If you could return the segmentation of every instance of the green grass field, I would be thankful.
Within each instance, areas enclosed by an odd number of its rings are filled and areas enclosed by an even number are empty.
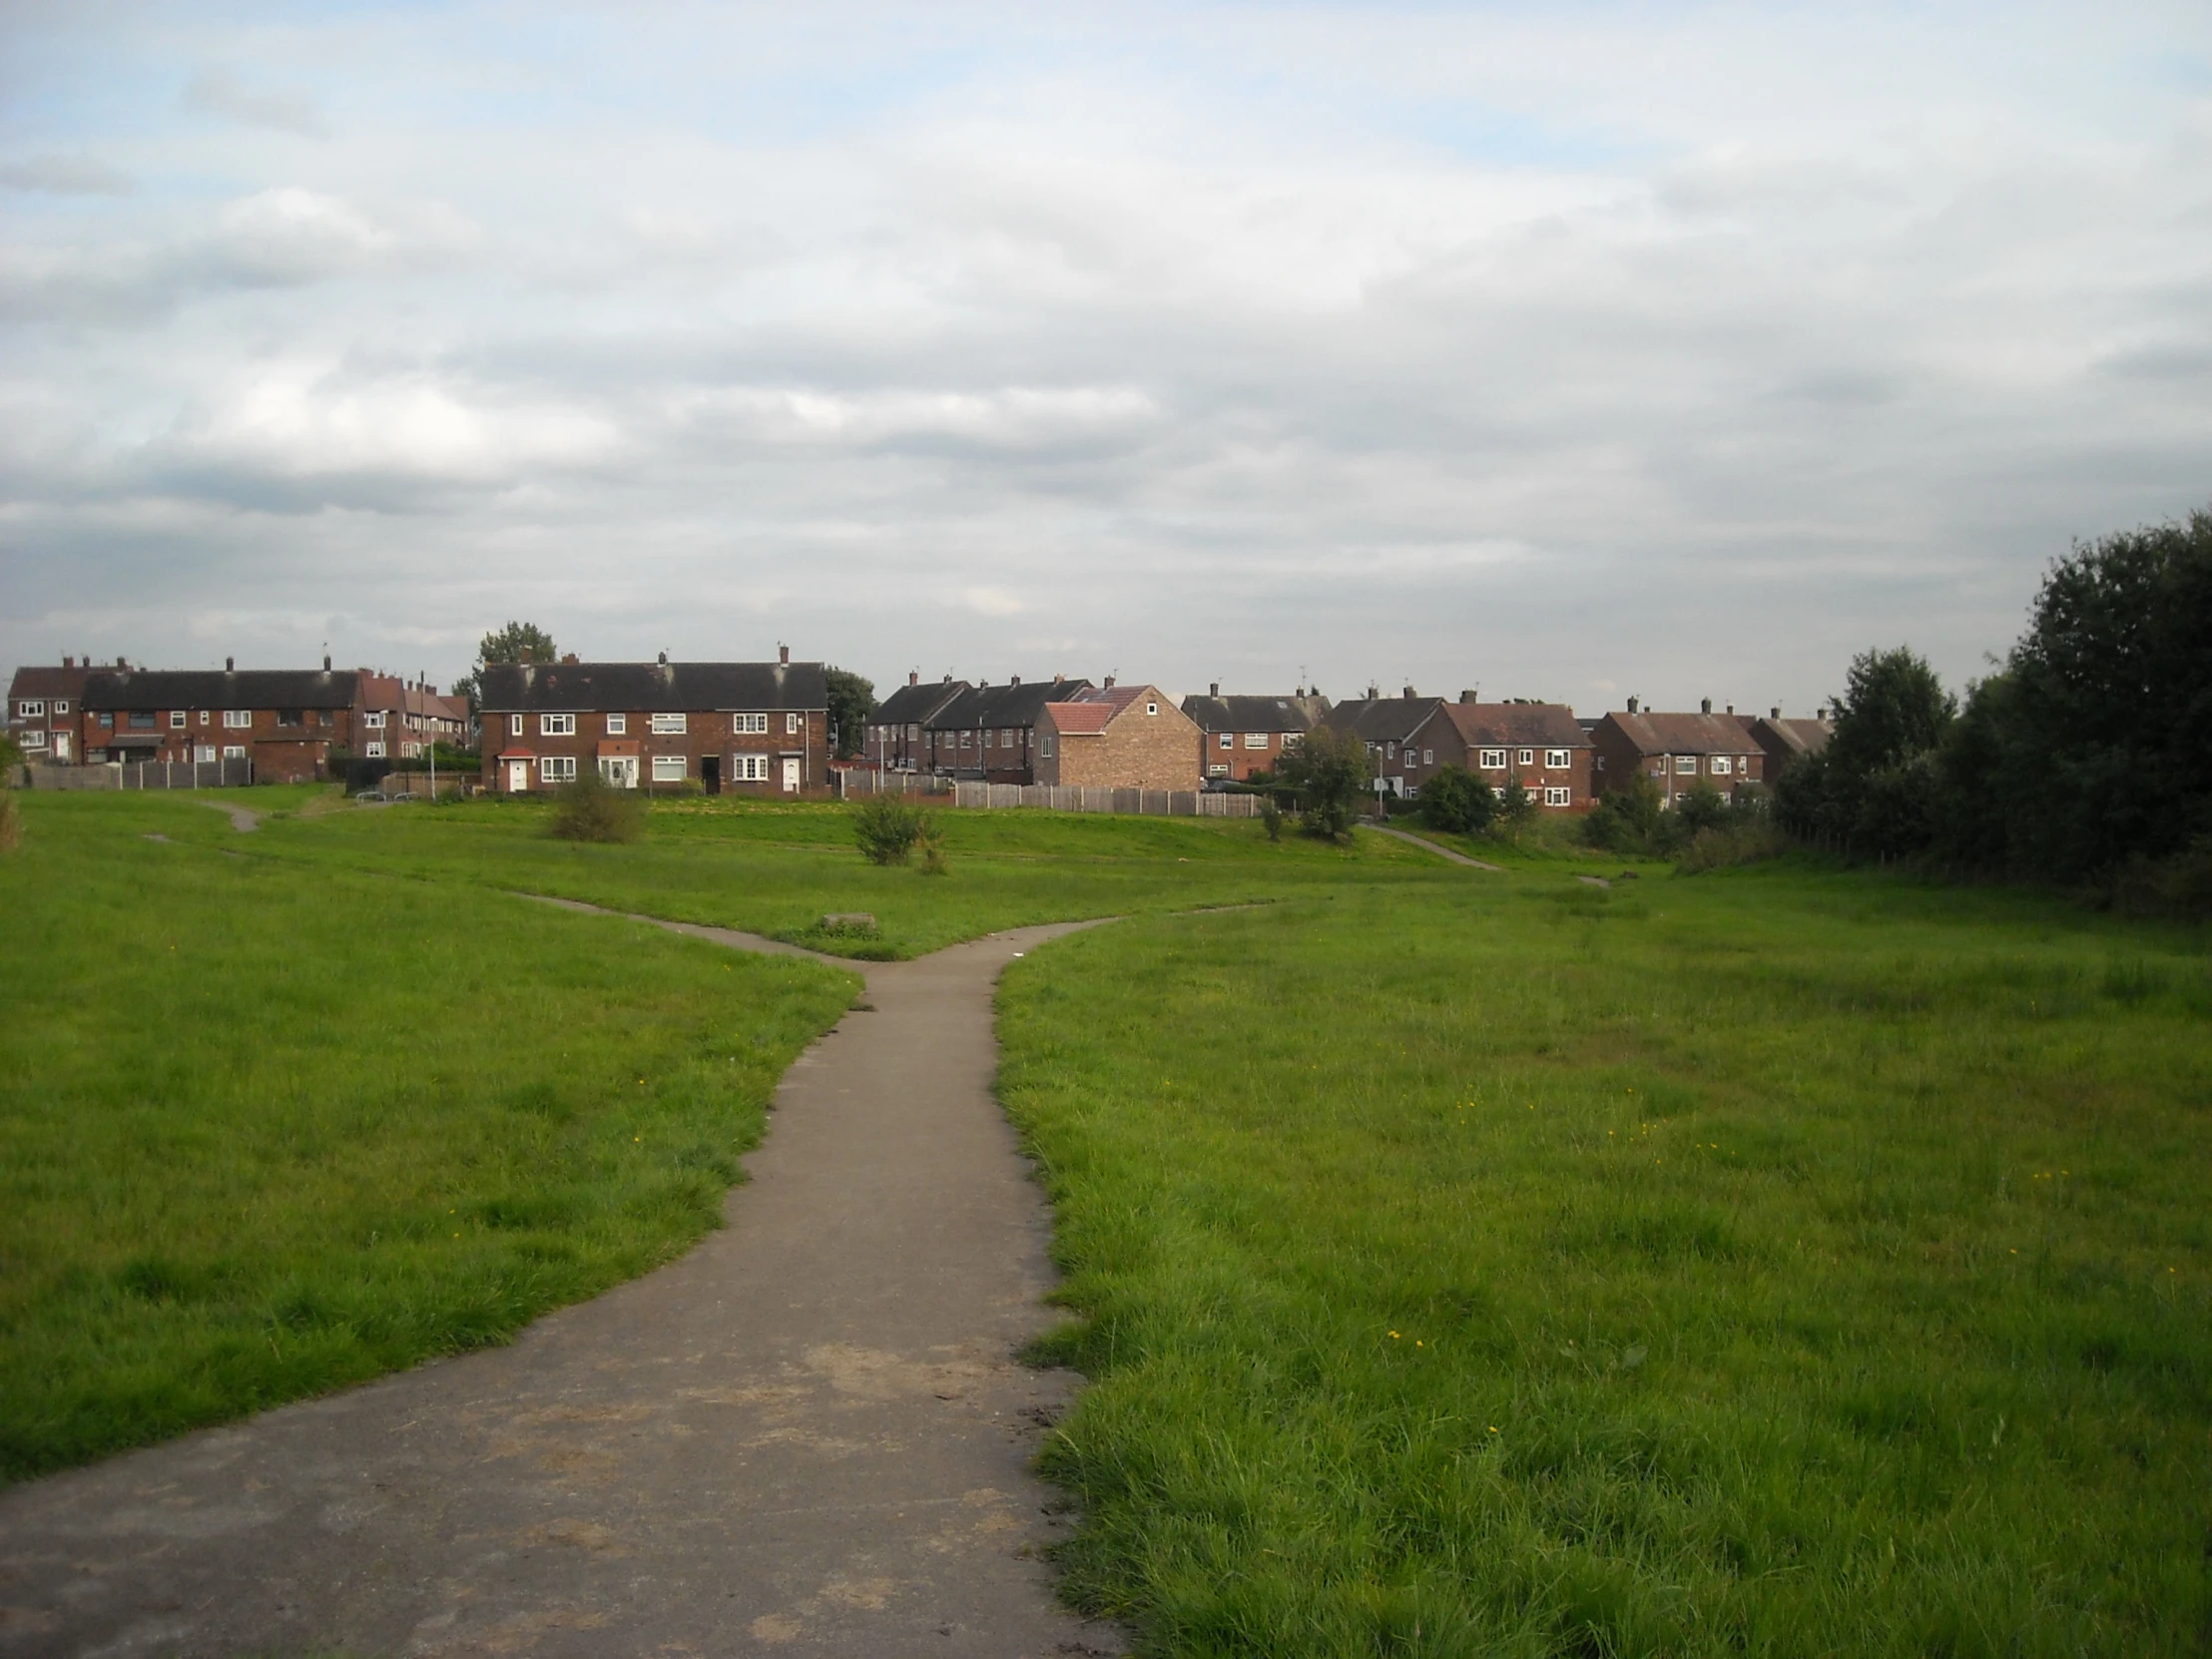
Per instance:
[[[483,1342],[681,1252],[711,1224],[781,1068],[851,999],[855,981],[821,964],[741,958],[629,923],[533,906],[526,891],[811,940],[825,910],[877,913],[883,949],[908,955],[1003,925],[1113,913],[1125,919],[1029,954],[1001,989],[1002,1095],[1039,1156],[1055,1205],[1071,1326],[1039,1349],[1095,1379],[1047,1454],[1086,1515],[1063,1560],[1072,1597],[1130,1618],[1154,1654],[2193,1654],[2212,1644],[2212,969],[2203,935],[2125,924],[2030,894],[1928,888],[1794,861],[1684,879],[1655,864],[1604,890],[1571,847],[1473,845],[1508,868],[1484,875],[1375,835],[1337,849],[1223,823],[948,812],[949,876],[864,865],[835,807],[662,806],[633,846],[555,843],[534,807],[337,809],[312,792],[239,795],[279,814],[250,836],[183,796],[24,796],[25,846],[0,861],[0,945],[14,1017],[0,1033],[0,1479],[28,1474]]]
[[[1919,889],[1862,875],[1772,867],[1595,889],[1562,872],[1465,879],[1440,891],[1347,885],[1332,902],[1089,931],[1019,963],[1001,991],[1002,1093],[1048,1172],[1074,1325],[1043,1349],[1095,1379],[1047,1456],[1088,1514],[1063,1562],[1081,1604],[1130,1617],[1159,1654],[2197,1654],[2212,1636],[2212,980],[2201,940],[2140,932],[2025,896]]]

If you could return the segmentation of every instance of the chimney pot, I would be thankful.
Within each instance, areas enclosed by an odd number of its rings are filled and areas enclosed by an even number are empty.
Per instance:
[[[1816,720],[1823,722],[1827,722],[1829,715],[1829,711],[1825,705],[1816,709]]]
[[[781,665],[788,665],[790,661],[790,650],[789,645],[779,645],[779,660]]]
[[[1461,689],[1458,701],[1464,705],[1473,705],[1477,700],[1477,693],[1472,689]]]
[[[1415,689],[1412,685],[1408,684],[1402,687],[1402,698],[1405,700],[1411,700],[1416,697],[1416,693]]]
[[[1104,681],[1104,689],[1114,689],[1116,685],[1116,676],[1112,675],[1108,675]]]
[[[1019,675],[1010,676],[1010,685],[1014,687],[1020,686],[1021,680]]]
[[[910,687],[918,685],[918,670],[909,671],[908,684]]]
[[[226,662],[226,673],[235,672],[235,658],[231,657],[227,657]],[[119,667],[123,666],[123,659],[119,658],[118,663]]]
[[[658,653],[658,664],[665,667],[668,663],[668,655],[665,650]]]
[[[1782,713],[1780,706],[1773,706],[1770,711],[1770,718],[1778,721],[1781,719]]]
[[[1708,697],[1701,700],[1701,713],[1709,716],[1712,712],[1712,700]]]
[[[74,658],[65,654],[63,661],[63,665],[65,669],[74,668]]]
[[[574,653],[568,653],[563,656],[562,661],[564,665],[580,665],[580,657]],[[664,664],[667,660],[664,652],[660,659]]]
[[[1735,714],[1733,703],[1725,706],[1725,713],[1731,716]]]
[[[1626,701],[1626,712],[1633,716],[1639,712],[1639,700],[1637,696],[1631,695]]]
[[[322,667],[324,673],[329,673],[332,668],[332,658],[326,653],[323,658]]]
[[[1209,690],[1209,696],[1216,698],[1220,697],[1220,682],[1210,683]]]

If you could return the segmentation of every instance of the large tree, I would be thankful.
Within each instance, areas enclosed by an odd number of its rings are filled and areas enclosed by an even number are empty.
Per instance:
[[[500,629],[486,633],[480,641],[474,670],[455,683],[454,692],[467,697],[472,716],[479,710],[479,682],[482,669],[490,665],[549,664],[558,661],[557,647],[551,635],[533,623],[510,621]]]
[[[878,704],[872,694],[872,682],[858,675],[832,666],[825,669],[828,686],[829,719],[834,737],[836,757],[849,760],[859,754],[865,726]]]
[[[1777,783],[1777,805],[1784,823],[1796,831],[1828,837],[1860,855],[1901,856],[1926,849],[1933,835],[1938,809],[1936,756],[1956,718],[1957,704],[1926,659],[1903,646],[1863,653],[1850,665],[1845,692],[1837,698],[1834,736],[1825,750],[1791,766]]]
[[[1296,794],[1304,828],[1311,833],[1335,839],[1348,835],[1363,810],[1376,773],[1375,757],[1366,742],[1353,733],[1324,725],[1305,734],[1298,747],[1282,757],[1274,769],[1275,784]]]

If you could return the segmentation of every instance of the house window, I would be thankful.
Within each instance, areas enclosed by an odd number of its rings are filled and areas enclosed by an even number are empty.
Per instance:
[[[655,756],[652,762],[652,780],[656,783],[683,782],[688,775],[688,756]]]
[[[970,747],[972,734],[963,730],[959,735],[958,742],[959,747],[963,749]]]
[[[801,733],[803,726],[803,716],[795,712],[786,714],[786,736],[793,736]]]
[[[1424,767],[1433,765],[1433,751],[1424,748],[1421,753],[1422,757],[1421,764]]]
[[[306,725],[306,717],[303,711],[293,710],[279,710],[276,717],[277,725],[287,727],[300,727]]]
[[[1227,751],[1235,749],[1236,737],[1234,733],[1224,732],[1219,735],[1218,746],[1221,750]]]
[[[1156,701],[1148,701],[1147,708],[1147,716],[1157,716],[1160,707]]]
[[[1302,740],[1302,734],[1292,732],[1283,734],[1281,746],[1285,752],[1299,747]]]
[[[1052,758],[1054,752],[1053,747],[1053,739],[1051,733],[1044,733],[1039,735],[1039,754],[1041,758]]]
[[[1386,758],[1394,760],[1396,756],[1396,746],[1393,740],[1385,743],[1385,752]]]
[[[768,731],[768,718],[766,713],[740,713],[732,717],[732,732],[739,735],[766,735]],[[655,716],[655,722],[663,717]],[[660,730],[657,724],[655,730]]]
[[[997,735],[994,730],[987,730],[982,733],[981,739],[982,747],[987,748],[994,747]]]
[[[1718,777],[1730,776],[1733,770],[1731,758],[1726,756],[1716,756],[1711,759],[1710,770],[1712,775]]]
[[[1524,748],[1518,752],[1518,765],[1529,766],[1534,764],[1534,749]]]
[[[196,763],[215,763],[218,759],[218,751],[214,746],[206,745],[200,745],[195,748],[194,757]]]
[[[184,729],[187,724],[187,712],[182,710],[170,711],[170,719],[169,723],[172,730]]]
[[[1674,770],[1679,775],[1694,775],[1697,770],[1697,758],[1690,755],[1674,756]]]
[[[105,729],[113,729],[114,719],[112,712],[102,712],[97,716],[99,726]]]
[[[45,750],[48,745],[48,732],[43,728],[24,731],[19,740],[20,746],[27,751]]]
[[[1565,769],[1571,765],[1570,751],[1561,749],[1546,750],[1544,766],[1548,769]]]
[[[732,777],[736,782],[766,782],[769,777],[769,756],[755,754],[732,756]]]
[[[1216,764],[1208,766],[1208,777],[1226,777],[1230,775],[1232,769],[1227,765]]]
[[[1544,788],[1543,803],[1546,807],[1564,808],[1572,806],[1572,792],[1571,787],[1548,786]]]
[[[540,719],[540,734],[545,737],[558,736],[571,737],[576,734],[576,716],[572,713],[559,714],[541,714]]]
[[[524,716],[520,714],[510,715],[509,724],[509,731],[511,737],[520,737],[524,735]]]
[[[252,725],[252,712],[245,710],[226,710],[223,717],[223,726],[228,729],[250,729]]]
[[[372,740],[364,743],[363,748],[363,756],[368,759],[381,759],[386,757],[386,744],[381,740]]]
[[[1503,770],[1506,764],[1505,753],[1502,749],[1483,749],[1478,752],[1478,768],[1484,770]]]
[[[245,760],[247,756],[246,747],[239,745],[228,745],[223,748],[222,759],[226,761],[237,760]]]
[[[378,710],[363,712],[362,723],[365,730],[382,730],[386,728],[387,716],[385,711]]]
[[[655,736],[684,735],[688,733],[688,716],[681,712],[663,712],[650,715],[650,731]]]
[[[625,713],[610,713],[605,716],[605,734],[609,736],[624,736],[627,731],[627,718]]]
[[[1268,733],[1245,733],[1243,739],[1244,747],[1248,750],[1256,750],[1263,751],[1268,748]],[[1226,739],[1223,747],[1228,747]]]
[[[69,700],[63,699],[56,699],[52,704],[52,714],[57,717],[66,716],[70,710]]]
[[[131,711],[128,716],[128,728],[135,731],[150,730],[155,726],[154,712],[150,711]]]
[[[539,758],[540,782],[549,785],[573,783],[577,776],[577,759],[572,756],[550,756]]]
[[[40,700],[26,700],[18,702],[18,717],[25,720],[42,719],[46,717],[46,703]]]

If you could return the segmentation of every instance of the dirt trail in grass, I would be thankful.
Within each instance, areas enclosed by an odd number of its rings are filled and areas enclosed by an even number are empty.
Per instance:
[[[200,802],[196,804],[227,814],[234,830],[241,832],[257,832],[260,829],[261,814],[251,809],[220,802]]]
[[[1369,822],[1364,828],[1425,849],[1449,860],[1486,871],[1502,873],[1504,867],[1477,859],[1434,841],[1407,831]]]
[[[731,1653],[1023,1656],[1122,1652],[1120,1635],[1060,1611],[1041,1551],[1063,1528],[1027,1461],[1077,1380],[1020,1367],[1014,1352],[1046,1324],[1048,1213],[993,1097],[992,985],[1004,963],[1069,926],[1015,930],[900,964],[859,964],[868,993],[782,1081],[769,1137],[726,1206],[728,1226],[671,1267],[536,1323],[514,1343],[0,1493],[0,1655],[293,1653],[325,1646],[360,1655]],[[678,929],[744,949],[794,949],[717,928]]]

